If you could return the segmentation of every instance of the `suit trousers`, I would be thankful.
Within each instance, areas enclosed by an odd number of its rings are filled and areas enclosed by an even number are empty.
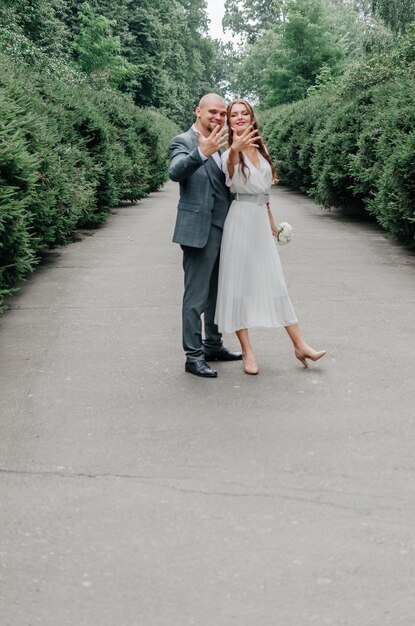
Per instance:
[[[212,224],[206,246],[202,248],[183,246],[184,292],[182,314],[183,347],[186,354],[187,361],[196,361],[204,360],[204,347],[210,354],[222,348],[222,337],[214,320],[216,304],[219,266],[220,247],[223,232],[221,228]],[[202,342],[202,329],[201,316],[203,312],[204,320],[205,340]]]

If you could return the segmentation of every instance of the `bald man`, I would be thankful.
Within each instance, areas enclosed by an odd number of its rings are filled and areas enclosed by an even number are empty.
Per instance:
[[[183,251],[184,291],[182,314],[182,334],[183,346],[186,356],[185,371],[200,377],[211,378],[217,377],[217,372],[208,363],[212,361],[227,361],[240,360],[243,354],[230,352],[223,346],[222,337],[214,321],[216,304],[220,248],[224,223],[231,200],[230,195],[221,166],[221,150],[227,143],[227,131],[224,127],[226,116],[226,106],[222,97],[216,94],[206,94],[195,109],[196,121],[188,131],[175,137],[171,142],[169,148],[170,166],[169,173],[172,180],[180,183],[180,197],[173,241],[181,245]],[[204,318],[205,340],[202,340],[201,314]]]

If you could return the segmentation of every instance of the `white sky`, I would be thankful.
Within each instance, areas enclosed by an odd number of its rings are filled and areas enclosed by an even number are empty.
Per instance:
[[[208,9],[208,13],[211,20],[210,27],[210,34],[212,38],[220,39],[225,42],[232,39],[228,30],[225,36],[222,29],[221,22],[223,18],[224,12],[224,0],[207,0]]]

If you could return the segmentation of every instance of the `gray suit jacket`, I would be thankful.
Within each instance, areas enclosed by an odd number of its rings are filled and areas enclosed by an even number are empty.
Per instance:
[[[180,184],[180,195],[177,218],[173,237],[173,241],[179,244],[198,248],[202,248],[206,245],[209,235],[215,198],[213,193],[214,189],[213,176],[217,175],[217,165],[211,157],[204,161],[201,157],[198,150],[198,139],[196,133],[190,128],[188,131],[172,139],[169,148],[170,167],[169,171],[170,179]],[[230,193],[224,182],[223,187],[224,195],[230,204]],[[216,167],[216,171],[211,169]]]

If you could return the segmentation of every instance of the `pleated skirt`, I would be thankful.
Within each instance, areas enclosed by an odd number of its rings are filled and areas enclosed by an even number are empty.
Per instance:
[[[240,329],[256,327],[281,327],[297,323],[296,315],[289,297],[277,248],[271,230],[266,206],[244,201],[233,200],[225,223],[221,247],[217,302],[215,319],[220,331],[230,333]]]

